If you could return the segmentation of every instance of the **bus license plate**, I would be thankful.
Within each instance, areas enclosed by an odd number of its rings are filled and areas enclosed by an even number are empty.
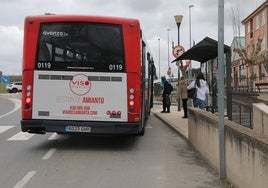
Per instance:
[[[66,126],[65,129],[65,131],[70,132],[91,132],[91,127],[81,126]]]

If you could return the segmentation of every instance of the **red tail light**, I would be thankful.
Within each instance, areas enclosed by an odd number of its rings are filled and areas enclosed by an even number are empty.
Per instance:
[[[32,117],[32,112],[33,88],[33,71],[25,71],[23,74],[22,92],[22,119],[31,119]]]
[[[141,94],[140,93],[140,80],[138,75],[136,74],[128,74],[128,78],[127,76],[128,81],[128,85],[127,89],[128,89],[127,93],[128,97],[128,120],[131,122],[138,122],[140,119],[140,108],[141,110],[140,98]]]

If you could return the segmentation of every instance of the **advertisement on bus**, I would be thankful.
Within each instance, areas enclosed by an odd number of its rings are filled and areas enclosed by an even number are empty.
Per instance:
[[[126,73],[104,73],[106,74],[98,73],[88,73],[62,72],[58,73],[46,71],[35,71],[34,77],[33,108],[33,118],[36,119],[75,120],[113,121],[119,121],[123,122],[127,121],[127,104]],[[52,87],[53,85],[58,87]]]

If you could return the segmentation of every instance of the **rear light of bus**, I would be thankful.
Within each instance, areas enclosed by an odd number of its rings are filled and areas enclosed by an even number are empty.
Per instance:
[[[23,72],[22,85],[22,119],[31,119],[32,117],[32,113],[33,95],[33,71],[31,70],[27,70]]]
[[[134,94],[135,90],[134,88],[130,88],[129,91],[129,105],[130,109],[134,108],[135,101],[134,103],[135,96],[135,92]]]
[[[140,107],[141,105],[139,101],[140,101],[140,87],[139,82],[140,84],[139,76],[136,74],[128,74],[127,81],[128,84],[127,89],[127,93],[128,111],[128,121],[131,122],[136,122],[140,121]]]
[[[29,110],[30,108],[31,110],[32,96],[32,87],[29,85],[26,86],[26,91],[25,104],[25,108]]]

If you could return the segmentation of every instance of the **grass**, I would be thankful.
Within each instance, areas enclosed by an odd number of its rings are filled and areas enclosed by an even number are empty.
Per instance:
[[[7,84],[0,83],[0,93],[7,93],[5,89]]]

